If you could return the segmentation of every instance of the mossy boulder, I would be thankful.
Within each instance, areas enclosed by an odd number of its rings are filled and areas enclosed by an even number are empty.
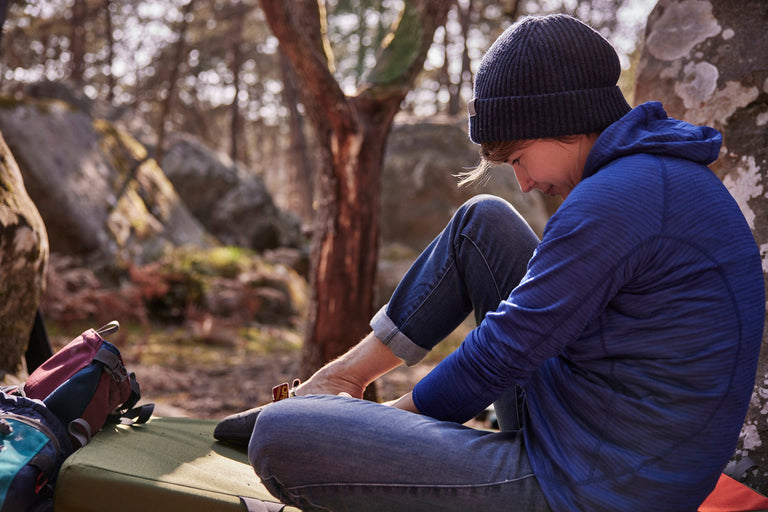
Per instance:
[[[52,251],[70,255],[87,256],[90,261],[103,260],[109,264],[116,260],[147,262],[160,254],[165,247],[187,244],[204,247],[216,242],[188,211],[170,183],[143,146],[129,135],[108,122],[92,118],[89,114],[59,100],[29,98],[19,102],[0,101],[0,127],[19,166],[28,192],[38,209],[46,225]]]

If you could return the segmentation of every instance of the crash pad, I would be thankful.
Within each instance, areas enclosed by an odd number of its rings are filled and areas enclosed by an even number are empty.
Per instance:
[[[250,465],[245,450],[222,443],[213,438],[213,431],[218,421],[186,418],[154,417],[144,424],[130,425],[108,425],[85,446],[78,450],[66,460],[60,471],[54,495],[54,512],[135,512],[139,510],[162,510],[166,512],[197,510],[216,512],[243,512],[247,509],[245,503],[250,503],[253,511],[261,509],[260,500],[265,504],[263,510],[274,510],[280,507],[262,484]],[[286,507],[285,512],[299,510]]]

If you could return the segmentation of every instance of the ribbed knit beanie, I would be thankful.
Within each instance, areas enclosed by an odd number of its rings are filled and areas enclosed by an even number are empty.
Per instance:
[[[470,139],[476,143],[555,137],[601,131],[631,110],[617,84],[621,70],[618,57],[613,47],[596,31],[582,22],[568,15],[558,14],[540,17],[528,17],[509,27],[494,43],[483,58],[475,77],[474,97],[468,105]]]

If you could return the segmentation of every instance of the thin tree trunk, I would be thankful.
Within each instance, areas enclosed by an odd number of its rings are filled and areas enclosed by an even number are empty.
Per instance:
[[[310,309],[315,316],[308,322],[300,373],[309,375],[324,363],[338,357],[370,331],[368,323],[372,315],[376,289],[380,226],[381,173],[384,154],[392,120],[399,109],[399,103],[382,105],[358,97],[353,103],[358,114],[354,129],[334,134],[336,151],[329,155],[332,160],[331,173],[323,173],[320,178],[318,197],[325,199],[318,209],[313,241],[312,260],[315,264],[310,281],[312,292]],[[377,401],[376,387],[371,385],[366,391],[364,398]],[[336,198],[335,202],[327,201],[331,196]]]
[[[3,31],[2,31],[7,15],[8,0],[0,0],[0,48],[1,48],[2,39]],[[2,55],[2,51],[0,50],[0,55]]]
[[[447,24],[444,25],[443,38],[443,62],[438,76],[439,83],[448,91],[449,99],[445,110],[451,115],[454,92],[454,85],[451,78],[449,69],[450,65],[449,44],[449,34]],[[435,102],[439,105],[439,99]]]
[[[461,93],[467,83],[471,89],[472,83],[472,76],[470,64],[469,49],[468,45],[469,39],[469,30],[474,11],[474,0],[467,0],[466,9],[462,9],[460,5],[458,10],[462,34],[462,61],[461,72],[456,95],[452,102],[451,115],[455,116],[459,114],[459,108]]]
[[[178,38],[175,44],[174,54],[169,75],[167,93],[162,102],[160,116],[158,123],[155,157],[158,166],[162,167],[167,120],[170,113],[176,92],[176,88],[183,61],[186,55],[186,35],[188,27],[188,18],[191,13],[193,8],[194,0],[190,0],[186,5],[182,14],[182,20],[179,27]]]
[[[235,7],[235,15],[233,31],[232,58],[231,70],[233,77],[234,95],[230,109],[231,114],[230,147],[230,155],[233,161],[245,161],[246,157],[244,151],[245,147],[240,148],[238,142],[242,135],[242,120],[238,103],[238,98],[241,88],[241,83],[240,76],[242,64],[243,24],[243,19],[245,15],[245,7],[242,2],[238,2]]]
[[[70,78],[76,86],[82,87],[84,74],[85,62],[85,29],[84,24],[86,16],[86,5],[85,0],[74,0],[70,24],[71,31],[70,36],[71,61],[70,70]]]
[[[114,53],[114,39],[112,17],[111,8],[112,0],[104,0],[104,12],[106,24],[105,33],[107,43],[107,67],[108,71],[107,76],[107,101],[111,104],[114,100],[114,92],[116,81],[113,73]]]
[[[283,103],[289,112],[289,149],[287,153],[289,174],[291,175],[290,184],[290,203],[293,211],[297,212],[304,221],[311,221],[313,214],[312,204],[314,195],[314,170],[309,158],[307,140],[304,133],[304,122],[298,108],[300,94],[296,85],[296,79],[289,60],[280,50],[280,62],[283,80]]]

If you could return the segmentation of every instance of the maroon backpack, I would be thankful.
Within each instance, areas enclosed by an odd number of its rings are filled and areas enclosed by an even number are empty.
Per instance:
[[[134,374],[126,371],[119,349],[102,338],[120,328],[118,322],[112,322],[97,330],[89,329],[73,340],[41,365],[29,376],[22,389],[22,394],[30,398],[41,400],[60,420],[68,430],[75,448],[85,445],[107,422],[120,422],[124,419],[138,423],[148,421],[154,406],[150,404],[135,408],[141,395],[139,385]]]

